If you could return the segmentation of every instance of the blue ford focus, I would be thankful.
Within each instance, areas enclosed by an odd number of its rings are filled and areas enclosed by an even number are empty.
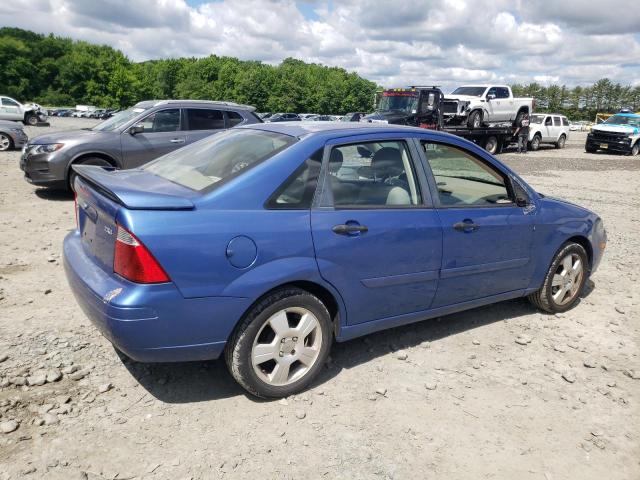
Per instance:
[[[597,268],[607,242],[601,218],[584,208],[537,193],[512,171],[476,145],[444,133],[391,125],[275,123],[243,127],[216,135],[162,157],[138,169],[109,172],[94,166],[75,166],[77,228],[64,241],[64,266],[75,297],[87,316],[118,349],[135,360],[146,362],[215,359],[223,355],[233,376],[248,392],[261,397],[285,397],[306,387],[323,365],[334,339],[339,342],[380,330],[527,295],[540,310],[559,313],[575,306],[590,274]]]

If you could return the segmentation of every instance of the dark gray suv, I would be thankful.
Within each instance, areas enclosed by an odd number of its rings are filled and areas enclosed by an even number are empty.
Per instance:
[[[254,107],[227,102],[184,100],[141,101],[132,108],[120,112],[93,128],[42,135],[31,140],[24,146],[20,164],[27,181],[35,185],[56,188],[68,188],[72,183],[73,170],[69,167],[73,164],[84,164],[123,169],[134,168],[185,145],[195,142],[218,131],[236,126],[262,122],[254,113]]]

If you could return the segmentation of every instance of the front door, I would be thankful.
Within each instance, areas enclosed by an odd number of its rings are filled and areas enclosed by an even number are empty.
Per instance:
[[[425,142],[422,145],[438,191],[437,206],[443,229],[443,255],[438,290],[433,303],[433,308],[445,306],[526,288],[529,283],[533,265],[530,256],[533,232],[532,218],[525,209],[515,204],[507,176],[487,161],[461,147],[442,143]]]
[[[19,121],[23,119],[18,103],[9,98],[5,97],[0,97],[0,120],[4,120]]]
[[[180,109],[174,108],[159,110],[150,114],[137,124],[143,126],[143,132],[132,134],[126,131],[121,134],[123,164],[124,168],[136,168],[150,161],[185,145],[186,141],[186,136],[181,127]]]
[[[437,214],[428,201],[429,195],[420,185],[426,185],[426,177],[423,169],[416,167],[409,143],[403,140],[380,140],[368,134],[366,141],[359,140],[328,146],[325,155],[324,180],[320,205],[312,210],[311,221],[313,240],[319,269],[322,276],[340,292],[346,305],[348,325],[382,319],[429,309],[437,288],[442,248],[442,231]]]

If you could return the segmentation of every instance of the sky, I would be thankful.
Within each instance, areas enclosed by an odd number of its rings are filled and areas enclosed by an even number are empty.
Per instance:
[[[623,84],[640,85],[640,0],[409,0],[392,2],[379,0],[309,1],[277,0],[2,0],[0,26],[12,26],[109,45],[121,50],[133,61],[186,56],[224,55],[276,64],[288,57],[347,69],[386,87],[438,84],[449,90],[460,84],[480,83],[526,83],[586,85],[604,77]]]

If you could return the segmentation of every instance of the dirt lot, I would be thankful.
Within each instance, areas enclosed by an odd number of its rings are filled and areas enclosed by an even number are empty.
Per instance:
[[[526,155],[504,154],[500,157],[543,193],[569,199],[597,211],[603,218],[610,237],[606,255],[581,303],[569,313],[553,316],[540,314],[524,300],[511,301],[373,335],[335,346],[321,379],[308,392],[278,402],[255,401],[234,384],[221,361],[184,364],[143,365],[122,360],[82,314],[67,286],[60,260],[62,238],[74,225],[73,203],[69,196],[32,187],[23,180],[18,167],[19,151],[0,154],[0,479],[251,478],[303,479],[417,478],[576,479],[640,479],[640,449],[639,266],[640,158],[583,153],[584,133],[577,133],[563,150],[547,149]],[[50,131],[92,125],[88,119],[53,119],[51,128],[28,128],[29,137]]]

